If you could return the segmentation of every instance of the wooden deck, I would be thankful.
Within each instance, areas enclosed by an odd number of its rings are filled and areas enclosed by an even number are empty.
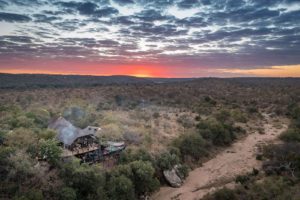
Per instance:
[[[91,146],[93,147],[89,147],[77,149],[72,151],[67,149],[63,149],[62,157],[69,157],[82,154],[94,151],[100,148],[97,146]]]

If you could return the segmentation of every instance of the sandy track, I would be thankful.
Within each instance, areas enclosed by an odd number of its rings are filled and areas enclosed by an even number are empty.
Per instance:
[[[233,181],[237,175],[252,171],[253,168],[261,168],[261,162],[255,159],[255,153],[257,152],[259,144],[268,143],[273,141],[288,127],[285,125],[279,129],[274,128],[271,124],[271,120],[268,115],[264,115],[266,119],[266,122],[264,126],[264,130],[265,134],[254,133],[249,135],[245,138],[238,141],[212,159],[203,164],[204,165],[190,172],[188,177],[182,187],[179,188],[163,187],[157,193],[153,195],[151,199],[156,200],[188,200],[201,199],[206,194],[211,191],[216,187],[224,185]]]

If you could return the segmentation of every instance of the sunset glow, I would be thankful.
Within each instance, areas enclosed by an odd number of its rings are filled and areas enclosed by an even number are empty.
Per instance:
[[[265,77],[300,77],[300,65],[292,65],[288,66],[273,66],[269,68],[249,69],[243,69],[245,70],[239,69],[226,69],[220,71],[227,73],[234,75],[254,76]]]
[[[274,1],[244,0],[213,1],[209,0],[194,1],[186,0],[150,1],[138,0],[106,0],[102,1],[66,0],[28,0],[20,1],[0,0],[0,73],[21,73],[99,75],[128,75],[142,77],[215,77],[248,76],[299,76],[300,54],[300,1],[278,0]]]

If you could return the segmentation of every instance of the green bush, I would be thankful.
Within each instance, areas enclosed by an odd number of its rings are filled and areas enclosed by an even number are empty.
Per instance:
[[[215,114],[216,119],[221,122],[224,122],[230,119],[231,115],[231,113],[227,110],[223,109],[221,110]]]
[[[214,194],[212,199],[215,200],[236,200],[238,199],[235,194],[234,191],[231,190],[226,188],[222,188],[224,189],[219,190],[215,193]]]
[[[181,165],[178,165],[177,169],[179,173],[178,175],[179,175],[181,179],[185,179],[188,175],[189,174],[189,170],[188,166],[184,164],[179,164]]]
[[[131,163],[130,164],[133,174],[133,180],[132,180],[135,186],[135,191],[137,195],[149,194],[153,192],[159,188],[160,184],[158,180],[154,177],[155,170],[150,162],[139,161],[135,161]]]
[[[0,130],[0,144],[1,146],[4,142],[6,138],[6,134],[8,133],[5,132]]]
[[[280,135],[280,139],[281,139],[287,142],[300,142],[300,129],[297,129],[291,128],[289,129],[282,134]]]
[[[193,134],[182,135],[182,136],[177,139],[177,141],[175,141],[175,145],[179,148],[180,152],[183,157],[184,158],[188,156],[192,157],[193,159],[198,160],[202,157],[204,157],[208,155],[208,146],[206,142],[202,137],[201,135],[193,133]]]
[[[147,150],[142,148],[137,150],[127,149],[121,153],[119,161],[120,164],[126,164],[135,161],[140,160],[144,161],[148,161],[152,163],[154,162],[151,155],[150,154]]]
[[[175,165],[179,163],[179,158],[176,154],[172,154],[168,152],[165,152],[161,154],[157,157],[156,162],[158,167],[162,170],[168,170],[175,166]]]
[[[35,109],[30,112],[27,113],[26,116],[34,121],[34,122],[38,127],[42,128],[46,128],[48,125],[50,118],[50,114],[47,110],[43,109],[42,109],[38,108],[40,109]]]
[[[100,169],[95,166],[90,166],[86,164],[80,164],[80,160],[74,160],[72,161],[64,164],[60,172],[60,176],[64,181],[67,186],[73,188],[76,192],[77,199],[105,199],[107,198],[106,193],[104,189],[105,183],[106,182],[104,174]]]
[[[42,191],[33,189],[20,196],[17,195],[12,199],[17,200],[42,200],[44,199]]]
[[[46,159],[50,164],[55,165],[59,162],[60,156],[62,152],[62,149],[58,146],[58,142],[54,139],[50,139],[52,140],[42,140],[40,146],[40,154],[41,158]]]
[[[274,145],[267,146],[264,150],[264,157],[268,158],[268,160],[264,162],[263,169],[265,170],[267,174],[278,174],[300,177],[300,143],[286,143],[282,144]]]
[[[250,179],[249,175],[238,175],[235,180],[236,183],[244,184],[248,182]]]
[[[58,197],[59,195],[59,200],[76,200],[76,192],[73,188],[67,187],[63,187],[59,192]]]
[[[135,193],[133,184],[131,180],[125,176],[123,175],[116,177],[115,176],[111,177],[107,184],[107,188],[108,194],[109,199],[114,200],[132,200],[136,199],[135,197]]]
[[[200,121],[197,127],[200,133],[205,139],[209,140],[215,145],[219,146],[223,146],[231,144],[236,137],[236,133],[242,131],[232,126],[234,125],[227,122],[228,123],[222,123],[213,118],[209,118],[211,119]]]
[[[54,130],[48,129],[41,129],[41,131],[39,131],[38,136],[40,139],[48,140],[53,139],[54,139],[57,134]]]
[[[139,196],[140,195],[149,194],[153,192],[158,189],[160,185],[158,180],[156,179],[155,174],[155,170],[152,164],[148,161],[137,160],[123,165],[119,165],[109,173],[110,177],[117,177],[124,176],[131,180],[133,184],[135,193]]]
[[[245,114],[240,110],[236,109],[231,111],[231,115],[234,120],[238,122],[245,123],[247,122],[247,118],[246,114]]]

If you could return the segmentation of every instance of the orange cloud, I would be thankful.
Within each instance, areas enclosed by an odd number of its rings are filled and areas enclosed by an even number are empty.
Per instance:
[[[222,69],[218,70],[219,72],[233,74],[231,75],[237,76],[241,75],[245,76],[250,76],[269,77],[300,77],[300,64],[296,65],[277,66],[273,66],[269,68],[249,69]]]
[[[72,68],[62,67],[56,67],[51,69],[50,67],[35,67],[23,68],[25,67],[15,69],[15,68],[0,69],[0,73],[25,74],[53,74],[86,75],[97,75],[101,76],[120,75],[126,75],[140,77],[163,77],[168,76],[169,69],[167,71],[164,67],[158,66],[106,66],[108,67],[93,65],[86,66],[84,65],[80,65],[72,64]]]

